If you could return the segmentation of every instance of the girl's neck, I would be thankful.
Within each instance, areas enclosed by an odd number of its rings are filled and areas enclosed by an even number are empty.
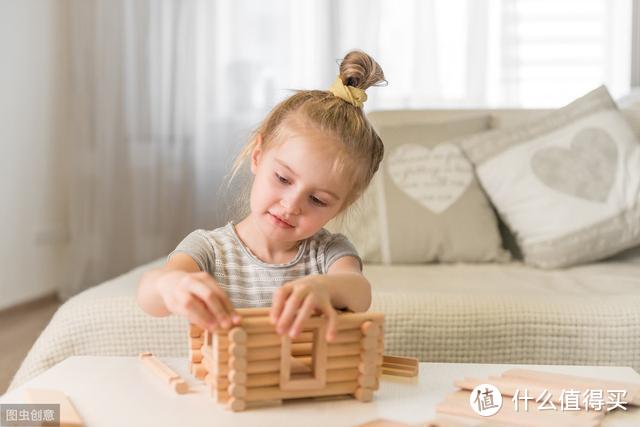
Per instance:
[[[297,254],[301,241],[291,242],[274,241],[265,236],[254,222],[250,215],[234,225],[236,233],[245,246],[259,259],[265,263],[276,264],[285,264],[292,260]]]

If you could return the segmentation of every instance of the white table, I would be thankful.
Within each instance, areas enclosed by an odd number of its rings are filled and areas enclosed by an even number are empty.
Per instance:
[[[23,385],[0,397],[0,403],[24,403],[24,388],[54,388],[62,391],[70,397],[88,427],[111,427],[115,425],[156,426],[252,426],[256,425],[297,426],[353,426],[379,418],[384,418],[412,424],[428,421],[435,417],[435,406],[442,401],[445,395],[455,390],[453,381],[468,376],[484,378],[489,375],[499,375],[507,369],[519,367],[618,380],[640,384],[640,375],[630,368],[620,367],[590,367],[568,366],[420,363],[420,378],[400,379],[384,376],[373,402],[364,403],[351,399],[316,401],[308,400],[288,401],[280,406],[252,409],[238,413],[228,411],[211,399],[205,384],[188,374],[186,358],[167,358],[162,360],[185,378],[191,387],[190,394],[176,395],[163,383],[147,371],[136,357],[109,357],[75,356],[67,359]],[[628,411],[608,414],[602,426],[640,426],[640,408],[629,407]],[[508,399],[504,404],[512,404]]]

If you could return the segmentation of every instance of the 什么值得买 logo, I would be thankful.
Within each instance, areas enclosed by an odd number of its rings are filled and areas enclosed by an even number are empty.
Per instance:
[[[474,412],[479,415],[488,417],[497,413],[500,409],[502,405],[502,396],[498,388],[491,384],[479,384],[470,392],[469,403]]]

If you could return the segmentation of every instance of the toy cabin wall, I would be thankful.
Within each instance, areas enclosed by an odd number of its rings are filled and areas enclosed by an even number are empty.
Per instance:
[[[383,315],[379,313],[353,313],[340,315],[336,339],[329,343],[324,340],[326,321],[323,317],[314,317],[307,321],[300,336],[286,342],[276,333],[265,309],[253,309],[242,314],[243,318],[241,325],[229,331],[220,331],[212,334],[191,326],[189,336],[190,362],[194,375],[205,380],[210,386],[212,396],[220,403],[227,403],[232,410],[243,410],[248,403],[258,403],[266,401],[279,401],[283,399],[350,394],[363,401],[371,400],[373,391],[378,388],[378,379],[381,373],[383,347]],[[311,357],[321,346],[320,357]],[[288,357],[283,361],[283,348]],[[312,382],[315,386],[309,387]]]

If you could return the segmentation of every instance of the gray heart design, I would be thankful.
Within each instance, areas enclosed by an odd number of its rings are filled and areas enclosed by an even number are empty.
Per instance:
[[[586,128],[579,131],[573,138],[569,149],[554,147],[548,147],[540,150],[531,157],[531,166],[535,175],[547,186],[560,192],[588,200],[602,203],[606,202],[616,176],[618,151],[616,143],[608,132],[599,128]]]

